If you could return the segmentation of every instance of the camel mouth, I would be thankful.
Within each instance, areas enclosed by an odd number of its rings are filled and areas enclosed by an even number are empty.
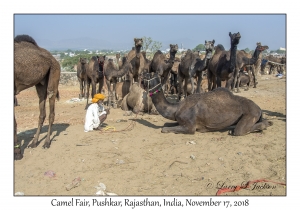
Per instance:
[[[206,58],[209,59],[212,57],[212,52],[209,52],[206,54]]]

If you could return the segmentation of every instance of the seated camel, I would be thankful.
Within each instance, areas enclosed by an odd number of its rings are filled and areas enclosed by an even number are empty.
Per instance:
[[[230,90],[221,87],[209,92],[198,94],[196,93],[188,96],[182,101],[175,103],[168,102],[165,97],[162,91],[162,86],[158,74],[144,74],[144,84],[148,91],[153,103],[157,110],[163,117],[177,122],[175,126],[171,127],[163,127],[161,132],[166,133],[170,133],[193,134],[197,131],[201,132],[205,132],[221,130],[234,126],[234,129],[229,131],[229,134],[236,136],[240,136],[245,135],[251,132],[260,131],[274,124],[271,121],[262,119],[262,111],[259,106],[247,98],[235,95]]]
[[[135,84],[131,85],[129,92],[123,99],[121,105],[121,109],[125,111],[127,111],[132,110],[134,114],[135,113],[144,112],[152,114],[158,114],[155,107],[152,102],[151,99],[145,90],[140,87],[139,87],[137,83],[133,83]]]

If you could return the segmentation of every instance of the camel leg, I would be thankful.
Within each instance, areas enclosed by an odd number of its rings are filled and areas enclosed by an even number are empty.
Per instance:
[[[245,114],[241,117],[236,126],[233,132],[233,135],[236,136],[242,136],[247,134],[248,133],[252,132],[254,130],[254,126],[258,121],[260,118],[260,112],[255,115],[250,113],[252,113],[255,111],[250,109],[249,112],[249,114]]]
[[[102,93],[102,91],[104,83],[104,78],[101,78],[99,81],[99,92],[97,93]]]
[[[186,98],[187,96],[187,91],[188,79],[186,76],[184,79],[184,84],[183,93],[183,97]],[[192,87],[192,92],[193,90],[193,85]]]
[[[108,104],[107,104],[110,109],[111,106],[111,100],[112,94],[110,81],[106,79],[106,83],[108,92]]]
[[[96,83],[93,79],[92,82],[92,93],[91,97],[93,98],[96,93]]]
[[[90,85],[90,81],[87,81],[86,90],[86,97],[87,101],[85,109],[87,109],[88,105],[89,95]]]
[[[45,85],[41,85],[40,83],[36,85],[36,88],[39,99],[39,106],[40,112],[38,126],[36,133],[32,142],[28,147],[31,148],[35,148],[37,145],[37,143],[40,133],[42,127],[46,116],[45,104],[47,96],[47,86]],[[50,97],[53,98],[55,99],[55,97]],[[49,127],[51,127],[50,124]]]
[[[15,115],[14,113],[14,158],[15,160],[19,160],[23,158],[23,156],[21,152],[21,145],[19,141],[18,142],[17,133],[17,125]]]
[[[221,87],[221,78],[219,77],[216,78],[216,83],[218,88]]]
[[[47,137],[45,143],[44,142],[43,148],[49,148],[50,146],[50,138],[52,130],[52,126],[55,118],[55,99],[56,99],[53,95],[50,99],[49,97],[49,124],[48,128]],[[56,96],[56,93],[55,94]]]
[[[83,96],[83,80],[81,79],[79,79],[80,87],[80,93],[79,98],[80,100]]]
[[[180,125],[172,127],[163,127],[161,131],[163,133],[167,133],[184,134],[194,134],[196,130],[196,129],[195,125],[185,125],[184,127]]]
[[[112,92],[113,96],[113,108],[116,109],[117,108],[116,97],[116,87],[117,79],[115,79],[115,81],[113,83],[113,94]]]
[[[200,72],[199,74],[198,72],[198,77],[197,84],[196,93],[201,93],[201,88],[202,76],[202,72]]]
[[[179,74],[178,83],[179,81],[178,94],[178,101],[180,101],[183,97],[183,78],[181,74]]]
[[[195,92],[194,79],[194,77],[190,76],[191,80],[190,78],[191,82],[192,90],[191,89],[191,94],[194,94]],[[186,96],[187,94],[187,88],[186,90]],[[187,86],[186,85],[186,87],[187,87]]]

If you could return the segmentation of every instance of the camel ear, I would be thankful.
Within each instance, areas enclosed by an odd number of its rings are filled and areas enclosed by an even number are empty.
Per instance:
[[[230,37],[232,35],[230,31],[229,34]]]
[[[213,40],[212,42],[214,45],[215,41],[215,40]]]
[[[207,43],[206,39],[205,41],[205,45]]]

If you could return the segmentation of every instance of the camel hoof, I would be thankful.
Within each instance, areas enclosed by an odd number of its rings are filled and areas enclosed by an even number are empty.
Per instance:
[[[231,129],[229,130],[228,131],[229,136],[230,135],[234,135],[234,131],[235,130]]]
[[[32,144],[28,145],[28,148],[36,148],[37,146],[37,144],[35,143],[30,143]]]
[[[20,153],[14,153],[14,160],[21,160],[23,157],[24,156]]]
[[[44,149],[46,149],[50,148],[50,143],[48,143],[46,142],[43,146]]]
[[[274,123],[272,121],[268,121],[266,122],[267,126],[267,127],[272,126]]]

